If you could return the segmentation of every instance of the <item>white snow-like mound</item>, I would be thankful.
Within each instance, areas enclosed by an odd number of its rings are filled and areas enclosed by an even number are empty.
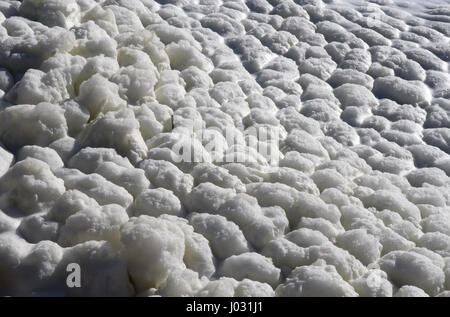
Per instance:
[[[408,297],[448,296],[450,289],[450,6],[447,1],[339,0],[0,0],[0,296],[333,296]],[[81,287],[67,284],[72,265],[80,267]]]

